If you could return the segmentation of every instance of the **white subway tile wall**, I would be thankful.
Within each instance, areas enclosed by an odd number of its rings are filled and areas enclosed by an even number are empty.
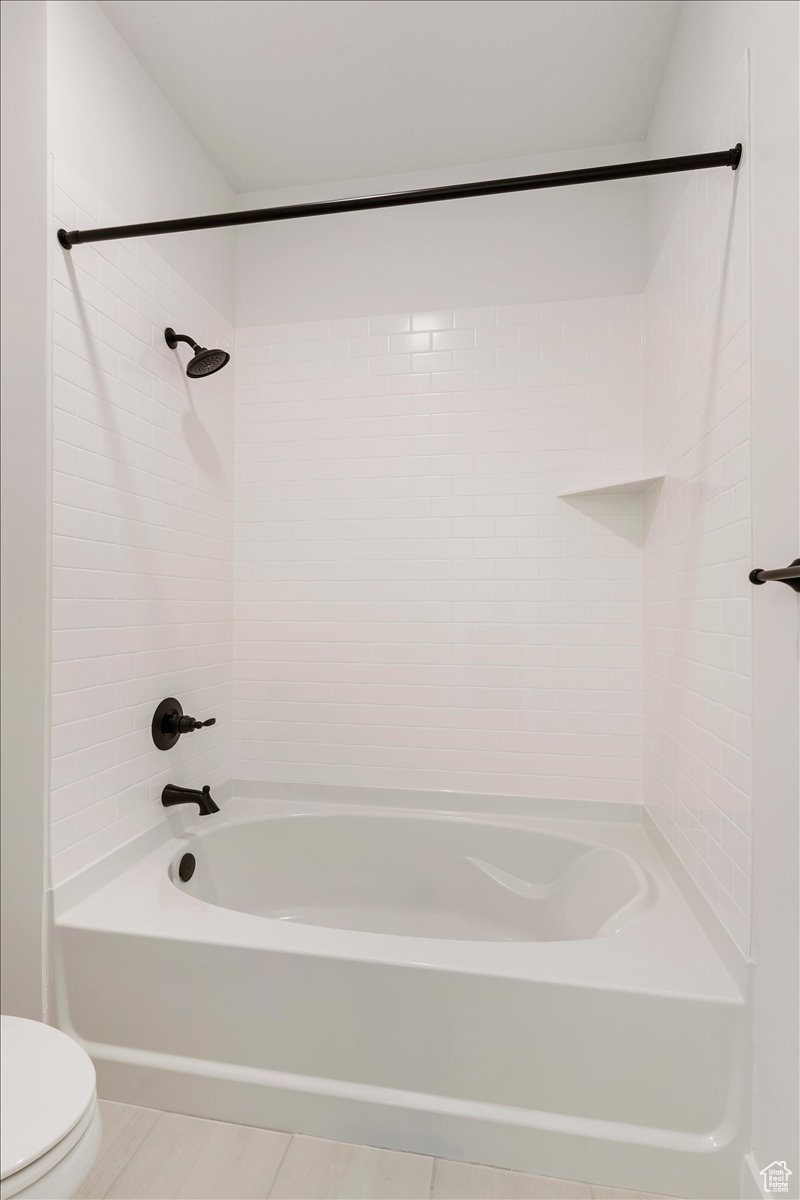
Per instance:
[[[54,251],[53,308],[53,630],[51,820],[53,879],[57,883],[165,817],[159,794],[167,781],[189,786],[227,782],[231,776],[234,376],[232,368],[194,383],[183,372],[188,347],[173,353],[166,347],[162,331],[169,324],[211,346],[230,347],[234,331],[143,242],[123,241]],[[55,163],[54,212],[57,224],[72,228],[119,220],[60,162]],[[172,694],[194,715],[220,717],[218,726],[186,737],[168,755],[154,748],[149,725],[157,701]]]
[[[748,261],[748,183],[746,158],[733,181],[729,172],[705,172],[691,177],[645,294],[645,441],[647,466],[666,472],[664,487],[653,496],[646,516],[645,573],[645,657],[646,701],[645,799],[648,810],[740,948],[748,951],[750,923],[750,769],[751,631],[750,412],[750,335]],[[746,124],[746,80],[742,68],[707,147],[735,144]]]
[[[640,801],[642,760],[642,558],[639,508],[629,497],[608,497],[584,507],[557,498],[559,492],[640,471],[642,451],[642,319],[640,295],[591,300],[390,315],[238,330],[237,337],[235,647],[236,772],[239,778],[462,791],[569,799]]]

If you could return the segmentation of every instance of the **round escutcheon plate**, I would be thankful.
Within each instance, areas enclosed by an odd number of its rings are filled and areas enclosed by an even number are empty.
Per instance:
[[[179,701],[171,696],[161,701],[156,709],[152,720],[151,729],[153,741],[157,748],[164,751],[168,750],[176,744],[181,736],[178,727],[178,720],[183,714],[183,710]]]

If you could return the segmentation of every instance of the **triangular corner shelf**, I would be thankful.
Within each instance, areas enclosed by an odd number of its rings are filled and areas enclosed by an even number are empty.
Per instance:
[[[640,477],[630,477],[607,481],[588,488],[560,493],[558,497],[602,525],[611,533],[622,537],[634,545],[643,547],[646,535],[646,494],[664,480],[664,474],[657,474]],[[605,497],[628,497],[628,504],[594,503]],[[637,519],[631,523],[633,515]]]
[[[664,473],[643,477],[627,478],[600,485],[559,493],[559,498],[567,500],[585,497],[622,494],[640,495],[665,479]]]

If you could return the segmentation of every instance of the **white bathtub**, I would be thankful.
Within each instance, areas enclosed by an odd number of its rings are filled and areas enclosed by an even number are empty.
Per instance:
[[[632,821],[559,820],[538,816],[438,812],[321,800],[319,790],[311,800],[230,800],[217,816],[198,819],[105,885],[57,915],[54,1001],[60,1025],[83,1041],[96,1061],[101,1096],[183,1112],[627,1187],[697,1196],[735,1196],[741,1152],[744,1000],[641,827]],[[184,854],[193,853],[196,867],[189,883],[177,877]]]

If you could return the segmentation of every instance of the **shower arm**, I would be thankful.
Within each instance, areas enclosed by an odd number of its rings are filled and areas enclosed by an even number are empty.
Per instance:
[[[742,144],[724,151],[552,172],[543,174],[494,179],[401,192],[306,203],[100,228],[91,230],[58,230],[57,236],[62,248],[69,250],[76,244],[236,226],[390,207],[398,207],[438,201],[508,193],[720,167],[736,170],[741,160]]]
[[[182,342],[189,345],[193,349],[197,351],[201,349],[198,343],[193,340],[190,336],[178,334],[169,326],[165,331],[165,339],[170,348],[175,349],[178,343]]]

